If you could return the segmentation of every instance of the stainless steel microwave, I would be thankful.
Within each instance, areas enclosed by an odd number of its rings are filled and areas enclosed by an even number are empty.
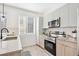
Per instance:
[[[48,26],[49,28],[53,28],[60,27],[60,17],[56,20],[55,20],[48,22]]]

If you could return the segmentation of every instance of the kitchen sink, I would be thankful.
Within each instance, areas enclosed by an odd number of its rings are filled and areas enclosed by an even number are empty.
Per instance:
[[[3,38],[2,41],[12,40],[16,40],[17,38],[17,36],[7,36]]]

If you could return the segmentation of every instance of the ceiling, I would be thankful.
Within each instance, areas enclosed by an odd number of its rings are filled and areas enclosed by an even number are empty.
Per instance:
[[[17,7],[28,10],[40,13],[45,14],[55,10],[60,7],[66,4],[64,3],[7,3],[8,5]]]

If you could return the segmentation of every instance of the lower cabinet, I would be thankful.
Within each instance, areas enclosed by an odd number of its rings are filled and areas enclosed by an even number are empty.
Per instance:
[[[39,38],[39,44],[43,49],[44,47],[44,40],[48,37],[45,35],[40,35]]]
[[[77,52],[76,43],[73,43],[60,40],[57,40],[56,45],[56,55],[59,56],[77,56]]]
[[[0,55],[1,56],[21,56],[21,51],[12,51],[14,52],[10,52],[3,54]]]
[[[66,46],[65,47],[65,56],[76,56],[77,52],[76,53],[77,49]]]
[[[64,56],[64,45],[60,44],[55,45],[57,46],[56,49],[56,55],[59,56]]]

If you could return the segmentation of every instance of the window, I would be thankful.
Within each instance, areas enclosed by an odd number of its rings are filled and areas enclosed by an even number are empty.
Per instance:
[[[35,34],[35,17],[29,16],[21,16],[19,17],[20,21],[19,22],[20,26],[19,24],[19,30],[22,35],[22,33],[27,34]]]
[[[34,17],[28,17],[28,33],[34,33]]]

